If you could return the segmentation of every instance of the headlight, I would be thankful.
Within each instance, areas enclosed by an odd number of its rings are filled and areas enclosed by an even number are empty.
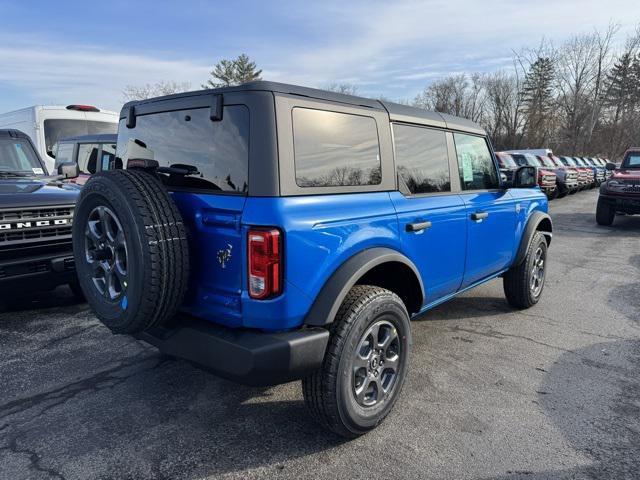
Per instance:
[[[620,190],[624,188],[625,184],[616,180],[609,180],[607,183],[607,188],[611,189],[612,190]]]

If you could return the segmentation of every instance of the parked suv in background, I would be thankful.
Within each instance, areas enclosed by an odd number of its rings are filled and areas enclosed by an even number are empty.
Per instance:
[[[117,129],[118,113],[99,109],[95,106],[87,105],[50,106],[38,105],[6,113],[0,114],[0,128],[17,129],[29,136],[50,173],[54,172],[54,149],[56,144],[60,139],[80,135],[110,133],[115,133]]]
[[[251,82],[240,86],[186,93],[125,104],[121,112],[116,155],[128,169],[98,172],[89,179],[81,193],[74,222],[74,250],[82,288],[95,315],[116,333],[135,334],[171,355],[199,363],[223,376],[248,383],[266,385],[302,379],[304,397],[312,418],[344,437],[356,437],[376,427],[394,406],[404,382],[411,348],[410,318],[488,280],[502,276],[507,299],[515,308],[527,308],[539,301],[544,286],[547,253],[552,227],[545,196],[536,187],[535,169],[523,166],[514,174],[514,189],[502,186],[492,148],[483,129],[471,121],[392,103],[270,82]]]
[[[598,224],[608,226],[612,224],[617,213],[628,214],[640,214],[640,147],[633,147],[626,151],[621,164],[618,169],[614,163],[607,163],[607,169],[613,172],[610,179],[603,183],[600,188],[600,193],[597,206],[596,219]]]
[[[104,171],[122,167],[121,163],[116,160],[115,154],[117,139],[117,134],[101,134],[99,135],[89,135],[73,137],[60,140],[55,147],[55,168],[57,172],[62,164],[78,164],[80,176],[70,181],[83,185],[88,179],[92,175],[100,171]]]
[[[536,167],[538,184],[543,192],[546,194],[549,199],[555,198],[558,194],[556,177],[555,173],[546,167],[534,154],[528,153],[511,153],[511,156],[519,166],[523,166],[527,165]]]
[[[70,284],[76,293],[80,291],[77,287],[71,238],[71,227],[75,201],[79,192],[76,186],[65,185],[46,175],[46,168],[27,135],[16,130],[0,130],[0,297],[6,297],[19,292],[51,289],[62,284]]]
[[[578,177],[579,189],[582,190],[589,188],[592,185],[594,176],[593,171],[590,169],[582,166],[578,164],[574,157],[562,156],[558,157],[566,167],[571,167],[575,169],[578,173]]]
[[[577,191],[578,187],[578,175],[576,170],[565,167],[559,160],[555,163],[553,156],[541,155],[536,155],[536,157],[545,167],[556,175],[557,188],[558,194],[557,196],[561,198],[572,192]]]

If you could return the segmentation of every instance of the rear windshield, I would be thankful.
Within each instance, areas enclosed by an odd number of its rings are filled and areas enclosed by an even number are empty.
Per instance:
[[[7,172],[21,172],[34,174],[43,174],[44,172],[41,164],[33,148],[29,142],[25,140],[17,138],[0,138],[0,171]]]
[[[241,105],[224,106],[222,121],[211,121],[209,108],[202,108],[159,113],[137,116],[135,128],[127,129],[124,118],[120,123],[115,163],[126,167],[128,159],[139,158],[156,160],[161,167],[184,165],[195,167],[196,173],[187,176],[173,175],[164,179],[168,186],[178,189],[192,189],[241,194],[246,194],[248,186],[249,136],[249,109]]]
[[[117,124],[108,122],[92,121],[77,119],[48,119],[44,121],[44,127],[45,141],[47,153],[53,158],[52,154],[58,141],[68,138],[82,135],[105,134],[112,134],[117,133]]]

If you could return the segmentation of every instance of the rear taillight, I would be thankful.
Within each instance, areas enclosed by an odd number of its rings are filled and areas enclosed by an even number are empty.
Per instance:
[[[263,299],[275,296],[281,293],[282,289],[282,259],[281,234],[279,230],[275,229],[253,229],[248,232],[248,271],[249,294],[251,298],[258,299]]]

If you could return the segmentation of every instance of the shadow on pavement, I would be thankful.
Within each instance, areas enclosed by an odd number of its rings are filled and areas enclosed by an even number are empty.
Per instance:
[[[12,294],[10,297],[6,296],[0,296],[0,313],[48,308],[65,307],[82,304],[83,302],[74,296],[70,289],[66,285],[50,291],[25,292],[18,294]]]
[[[640,462],[640,383],[637,373],[640,369],[640,340],[625,340],[615,342],[595,344],[583,349],[563,354],[548,372],[540,386],[537,401],[543,411],[575,450],[583,454],[589,464],[566,470],[552,470],[539,472],[525,471],[511,471],[502,476],[491,478],[536,480],[549,479],[604,479],[629,480],[639,478]]]

